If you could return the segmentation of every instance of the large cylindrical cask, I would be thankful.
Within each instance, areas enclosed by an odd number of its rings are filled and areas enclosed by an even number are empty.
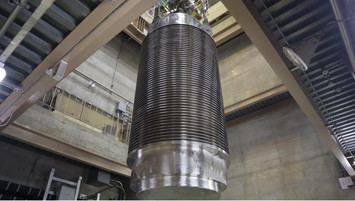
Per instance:
[[[156,19],[153,23],[149,33],[142,45],[140,64],[138,74],[133,114],[132,130],[130,139],[128,165],[132,169],[131,188],[137,192],[138,198],[147,199],[217,199],[222,191],[226,188],[226,172],[228,165],[228,148],[225,124],[225,119],[218,67],[216,47],[213,39],[198,20],[191,16],[183,13],[173,13],[164,18]]]

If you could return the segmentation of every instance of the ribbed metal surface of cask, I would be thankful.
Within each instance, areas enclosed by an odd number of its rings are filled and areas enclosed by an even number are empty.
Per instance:
[[[131,152],[152,143],[166,141],[179,141],[183,140],[199,142],[213,145],[227,152],[228,150],[225,123],[225,118],[220,84],[215,41],[204,31],[196,27],[187,25],[176,24],[158,28],[148,35],[142,46],[141,58],[138,75],[134,107],[132,129],[129,150]]]

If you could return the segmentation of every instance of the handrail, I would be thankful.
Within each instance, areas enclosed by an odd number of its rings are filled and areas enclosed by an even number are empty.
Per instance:
[[[90,81],[94,82],[96,85],[97,86],[103,89],[108,92],[116,95],[130,103],[133,104],[133,102],[127,98],[120,94],[105,86],[99,82],[94,79],[90,77],[84,73],[80,71],[76,70],[73,71],[73,72],[78,75],[87,80]]]

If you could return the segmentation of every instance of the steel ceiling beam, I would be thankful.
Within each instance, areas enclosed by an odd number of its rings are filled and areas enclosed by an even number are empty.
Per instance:
[[[341,6],[341,1],[331,0],[330,1],[337,21],[338,19],[339,23],[337,23],[339,27],[340,32],[343,39],[346,50],[349,57],[350,63],[352,67],[352,72],[354,79],[355,77],[355,53],[351,38],[352,37],[346,25],[347,21],[347,20],[344,19],[352,19],[350,18],[345,18],[347,17],[343,16]],[[343,3],[351,8],[351,6],[350,4],[354,2],[351,2],[343,1]],[[350,20],[351,22],[353,21],[351,20]]]
[[[279,77],[291,94],[300,107],[309,119],[318,132],[320,136],[328,145],[331,150],[350,176],[355,176],[355,171],[347,159],[339,146],[333,139],[329,130],[325,126],[325,124],[317,109],[311,100],[306,94],[305,90],[292,73],[288,69],[288,65],[289,63],[286,58],[282,55],[282,51],[268,29],[266,25],[262,20],[257,11],[250,0],[222,0],[222,1],[228,9],[231,15],[234,16],[243,29]]]
[[[22,0],[24,1],[20,1],[19,4],[17,4],[15,8],[11,14],[8,18],[3,26],[0,30],[0,38],[3,37],[6,32],[8,28],[13,22],[16,18],[18,14],[25,4],[27,4],[27,0]]]
[[[25,96],[26,92],[32,88],[34,84],[35,84],[45,75],[45,71],[55,65],[62,58],[84,37],[112,12],[124,2],[124,0],[120,0],[113,3],[106,1],[97,6],[97,8],[80,23],[59,45],[37,66],[33,71],[21,84],[21,90],[12,92],[4,101],[0,106],[0,121],[2,122],[6,120],[25,100],[23,96]]]
[[[15,50],[22,41],[31,30],[36,24],[38,20],[42,17],[47,10],[47,9],[51,7],[54,1],[55,0],[42,0],[40,4],[25,23],[6,48],[5,49],[0,56],[0,62],[5,63],[6,61],[9,57]],[[16,9],[18,8],[15,8],[15,12],[19,12]],[[21,6],[20,9],[22,8]]]
[[[159,0],[118,0],[116,1],[104,1],[81,22],[35,69],[22,83],[22,88],[17,92],[12,92],[8,98],[0,105],[0,121],[3,122],[12,117],[10,122],[14,120],[30,107],[49,90],[55,86],[59,81],[53,78],[45,72],[54,66],[58,61],[62,60],[68,63],[67,69],[64,76],[65,77],[90,56],[125,28],[135,19],[155,4]],[[56,71],[56,69],[51,70]]]

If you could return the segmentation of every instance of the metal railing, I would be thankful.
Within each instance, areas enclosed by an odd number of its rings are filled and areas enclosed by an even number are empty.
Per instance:
[[[108,112],[94,105],[89,102],[84,100],[79,97],[72,94],[58,87],[56,87],[44,94],[43,98],[38,101],[38,104],[44,108],[52,111],[56,111],[66,115],[88,125],[92,127],[96,130],[100,130],[103,134],[111,138],[121,142],[127,143],[129,139],[131,127],[131,119],[128,117],[123,115],[119,116],[116,114]]]

